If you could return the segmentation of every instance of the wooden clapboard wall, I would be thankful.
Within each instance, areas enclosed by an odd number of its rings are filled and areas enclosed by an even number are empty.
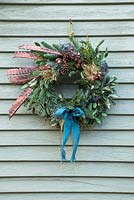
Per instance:
[[[134,200],[134,96],[134,20],[134,0],[67,0],[1,0],[0,3],[0,200],[49,200],[53,199],[60,200],[74,200],[78,199],[89,200]],[[18,46],[24,43],[31,43],[44,40],[51,42],[66,40],[68,33],[68,20],[70,17],[74,22],[74,31],[79,38],[84,38],[88,33],[94,46],[97,42],[104,39],[105,41],[103,48],[108,47],[110,51],[108,61],[110,68],[110,73],[118,76],[119,83],[117,87],[119,98],[116,99],[117,105],[110,110],[108,118],[104,121],[103,125],[96,126],[94,129],[82,131],[81,141],[77,155],[77,161],[74,165],[67,162],[63,164],[60,163],[60,135],[59,130],[54,130],[40,118],[32,115],[23,108],[17,114],[10,122],[8,119],[8,109],[12,103],[20,93],[20,87],[10,84],[6,75],[6,69],[11,68],[32,65],[31,61],[20,59],[13,59],[13,52],[16,51]],[[69,141],[67,149],[69,154],[71,151],[71,141]]]

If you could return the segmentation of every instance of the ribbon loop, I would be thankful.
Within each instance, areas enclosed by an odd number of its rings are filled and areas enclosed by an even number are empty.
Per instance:
[[[62,147],[61,154],[63,162],[65,159],[66,161],[66,154],[64,148],[69,137],[71,130],[72,132],[73,146],[73,150],[72,155],[70,161],[70,162],[74,162],[75,160],[75,156],[77,149],[80,137],[80,128],[77,119],[77,117],[81,117],[84,116],[84,112],[78,107],[74,107],[73,109],[70,109],[66,107],[60,107],[62,108],[58,108],[55,114],[58,117],[62,119],[64,119],[64,125],[62,141]]]

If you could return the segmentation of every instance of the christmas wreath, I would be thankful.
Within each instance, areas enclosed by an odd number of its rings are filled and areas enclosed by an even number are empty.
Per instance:
[[[116,92],[114,88],[116,84],[116,77],[112,77],[108,76],[108,65],[105,58],[108,56],[108,50],[100,51],[99,48],[103,41],[98,44],[96,48],[93,48],[88,38],[84,41],[78,41],[74,36],[72,29],[72,23],[70,23],[70,27],[69,42],[61,44],[49,44],[44,41],[40,43],[36,43],[33,45],[23,45],[18,48],[25,50],[26,51],[20,51],[16,53],[15,57],[33,59],[37,65],[12,69],[8,69],[8,75],[11,82],[17,84],[23,84],[23,92],[13,104],[9,111],[9,118],[11,118],[23,103],[26,107],[34,113],[38,114],[50,121],[52,126],[59,126],[63,128],[62,149],[61,153],[62,157],[62,160],[66,160],[64,147],[71,132],[72,132],[73,146],[74,144],[73,151],[70,162],[75,161],[75,156],[80,136],[80,126],[90,127],[97,123],[101,123],[106,116],[111,104],[115,102],[113,100]],[[65,82],[71,82],[76,85],[78,88],[72,98],[65,98],[60,88],[60,86]]]

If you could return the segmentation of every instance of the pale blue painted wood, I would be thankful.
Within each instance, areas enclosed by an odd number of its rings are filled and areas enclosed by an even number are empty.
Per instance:
[[[51,161],[51,160],[55,161],[59,161],[59,155],[60,147],[58,146],[33,146],[28,146],[24,147],[24,146],[11,147],[7,146],[9,147],[0,147],[0,161]],[[122,162],[134,162],[134,147],[115,147],[111,146],[107,147],[93,146],[88,146],[82,147],[84,146],[79,146],[77,156],[77,161],[95,161]],[[71,147],[67,147],[66,150],[68,155],[71,155],[72,147],[71,145]],[[12,154],[9,153],[12,152]]]
[[[0,44],[1,44],[0,48],[0,52],[12,52],[20,50],[17,47],[23,44],[32,44],[36,41],[40,42],[44,40],[49,43],[56,43],[67,42],[69,38],[65,38],[61,37],[60,38],[56,37],[51,38],[49,37],[23,37],[25,38],[17,37],[1,37],[0,40]],[[115,52],[120,51],[124,53],[124,52],[133,51],[133,49],[134,37],[125,37],[127,36],[121,37],[111,37],[113,36],[107,37],[100,37],[96,36],[98,37],[91,37],[90,40],[92,43],[93,47],[94,47],[103,39],[105,40],[100,49],[104,50],[107,46],[109,50],[110,51]],[[78,38],[80,39],[79,40],[85,39],[86,37],[89,32],[87,30],[87,33],[85,33],[85,37]]]
[[[76,177],[102,177],[100,178],[107,177],[125,177],[134,178],[134,163],[122,162],[75,162],[74,165],[70,165],[70,162],[66,162],[62,164],[59,158],[59,161],[55,162],[44,162],[40,161],[36,162],[29,161],[21,162],[10,162],[12,161],[6,162],[0,162],[0,177],[27,177],[25,176],[32,177],[47,177],[48,179],[52,177],[71,177],[70,179],[73,183],[73,178]],[[53,188],[50,188],[50,190],[54,190],[54,186]],[[51,178],[50,181],[51,183]]]
[[[5,0],[1,0],[0,5],[0,24],[0,92],[0,161],[0,200],[45,200],[55,199],[60,200],[64,199],[73,200],[80,199],[91,200],[121,200],[134,200],[134,161],[133,157],[134,145],[134,95],[133,84],[134,64],[133,53],[134,49],[133,28],[134,9],[133,0],[121,0],[117,1],[113,0],[94,0],[89,1],[85,0],[71,0],[67,1],[55,0],[27,0],[14,1]],[[88,32],[92,36],[91,40],[94,45],[102,39],[106,40],[102,48],[108,47],[110,51],[108,62],[111,67],[110,73],[119,76],[117,90],[119,95],[116,106],[112,108],[108,117],[101,126],[97,126],[91,130],[82,130],[80,145],[77,156],[77,162],[71,166],[69,162],[62,164],[59,162],[60,156],[60,134],[58,129],[52,129],[48,123],[44,123],[44,120],[27,112],[24,108],[19,111],[17,115],[10,122],[7,115],[10,105],[13,101],[20,93],[20,87],[11,85],[7,79],[6,74],[6,69],[34,64],[28,60],[18,59],[12,59],[13,52],[18,50],[18,46],[24,43],[32,43],[35,41],[41,41],[45,39],[50,43],[65,40],[68,33],[68,18],[79,20],[74,23],[74,30],[80,38],[84,38]],[[66,95],[70,94],[68,85],[64,85],[63,91]],[[70,155],[72,141],[69,139],[67,150]],[[51,19],[51,23],[46,21]]]
[[[38,4],[36,5],[43,4],[53,4],[51,5],[56,4],[78,4],[76,3],[85,4],[105,4],[112,3],[117,4],[115,3],[120,3],[121,6],[121,3],[134,3],[134,0],[117,0],[119,1],[113,0],[89,0],[91,1],[87,0],[67,0],[69,1],[63,0],[37,0],[39,1],[33,0],[11,0],[13,1],[5,0],[1,0],[0,4],[1,3],[7,4],[11,3],[9,4]]]
[[[26,130],[28,131],[22,130],[10,130],[0,131],[0,135],[1,139],[0,142],[0,146],[59,146],[60,144],[60,137],[59,130],[54,130],[56,131],[50,130]],[[104,146],[104,147],[108,146],[113,147],[133,147],[134,145],[133,140],[134,142],[134,135],[133,133],[134,131],[126,130],[121,131],[117,130],[101,130],[97,131],[93,129],[94,130],[82,130],[81,133],[80,146],[95,146],[99,147]],[[70,140],[69,139],[68,144],[68,145],[72,145],[72,141]]]
[[[22,200],[41,200],[48,200],[52,199],[61,200],[65,199],[66,200],[77,200],[79,197],[79,199],[90,200],[101,200],[99,199],[108,200],[127,200],[125,199],[133,200],[134,198],[134,194],[130,194],[112,193],[78,193],[56,193],[53,192],[49,193],[27,193],[23,192],[25,193],[5,193],[0,195],[0,200],[15,200],[13,199]]]
[[[31,7],[24,5],[18,6],[20,5],[12,5],[14,6],[9,5],[3,6],[5,5],[1,5],[0,10],[0,18],[3,20],[11,20],[15,19],[20,20],[43,20],[41,21],[48,20],[55,20],[53,19],[60,20],[69,20],[70,18],[76,20],[88,20],[86,19],[95,20],[100,20],[100,19],[104,20],[111,19],[115,20],[126,19],[133,19],[134,17],[134,7],[130,5],[126,5],[122,4],[122,6],[118,5],[108,5],[110,6],[104,5],[103,6],[97,5],[91,5],[93,6],[87,5],[78,5],[72,6],[70,5],[66,6],[62,5],[58,6],[52,5],[38,5],[38,9],[36,4],[31,6]]]
[[[129,178],[114,178],[110,180],[111,179],[105,178],[74,178],[73,181],[69,178],[64,177],[52,178],[40,178],[35,178],[1,178],[0,185],[0,192],[21,192],[19,191],[26,192],[80,192],[90,192],[112,192],[129,193],[133,193],[134,189],[134,180]]]
[[[49,36],[53,36],[53,30],[55,30],[55,36],[68,36],[68,26],[69,26],[68,22],[41,22],[43,23],[37,22],[22,22],[24,23],[17,22],[15,23],[11,21],[12,22],[0,22],[0,35],[3,36],[30,36],[41,36],[45,37]],[[87,34],[90,36],[95,36],[106,35],[111,36],[111,32],[113,37],[118,35],[121,36],[133,34],[134,30],[134,22],[132,21],[116,21],[112,22],[110,21],[103,23],[105,22],[100,21],[94,22],[91,21],[87,22],[75,22],[74,28],[74,32],[79,36],[85,35]],[[123,28],[126,27],[125,29]]]

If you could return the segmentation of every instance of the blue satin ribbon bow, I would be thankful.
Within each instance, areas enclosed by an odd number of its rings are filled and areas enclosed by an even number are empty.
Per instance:
[[[62,119],[64,119],[64,125],[62,141],[62,145],[61,154],[63,162],[65,159],[66,161],[66,154],[64,148],[65,145],[69,137],[71,130],[72,130],[73,147],[73,150],[72,155],[70,161],[70,162],[74,162],[75,160],[75,156],[77,149],[80,137],[80,129],[79,125],[77,121],[77,117],[81,117],[84,116],[84,112],[78,107],[74,107],[73,109],[70,109],[66,107],[60,107],[62,108],[58,108],[55,114],[58,117]]]

